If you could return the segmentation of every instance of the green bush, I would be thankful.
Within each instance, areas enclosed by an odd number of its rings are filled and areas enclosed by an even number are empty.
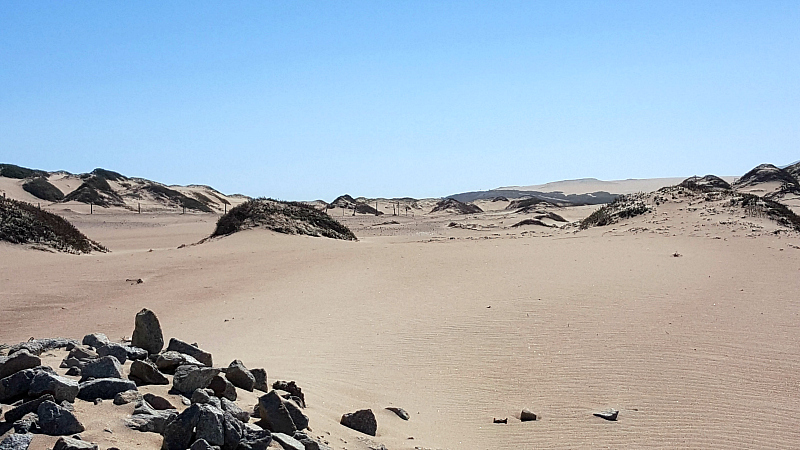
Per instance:
[[[23,184],[23,189],[38,198],[46,201],[55,202],[62,200],[65,197],[62,191],[42,177],[38,177]]]

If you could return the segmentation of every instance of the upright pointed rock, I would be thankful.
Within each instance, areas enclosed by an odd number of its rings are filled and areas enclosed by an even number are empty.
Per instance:
[[[136,316],[135,321],[135,328],[132,337],[131,345],[144,349],[151,354],[157,354],[164,348],[164,340],[159,320],[153,312],[145,308],[140,311]]]

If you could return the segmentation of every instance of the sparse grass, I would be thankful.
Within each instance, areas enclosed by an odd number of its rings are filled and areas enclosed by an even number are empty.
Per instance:
[[[93,251],[108,251],[105,247],[89,239],[64,218],[42,210],[28,203],[7,199],[0,199],[0,240],[18,244],[41,244],[63,252],[74,253],[89,253]]]
[[[596,226],[604,226],[612,224],[620,220],[637,216],[651,211],[643,201],[643,194],[634,194],[632,195],[623,195],[618,197],[612,202],[602,207],[595,211],[589,216],[581,221],[580,228],[585,229]]]
[[[731,199],[731,206],[736,205],[738,202],[748,215],[756,217],[766,217],[794,230],[800,231],[800,217],[786,206],[778,202],[754,195],[750,194],[739,194],[738,196]]]
[[[0,164],[0,175],[8,178],[23,179],[33,177],[45,177],[48,175],[46,172],[38,170],[30,169],[11,164]]]
[[[50,183],[43,176],[38,178],[35,178],[23,184],[23,189],[27,192],[38,198],[46,201],[55,202],[62,200],[65,196],[58,188]]]
[[[147,191],[154,195],[168,200],[188,209],[196,210],[204,212],[213,212],[209,206],[198,200],[187,196],[177,191],[161,185],[152,184],[143,187],[142,189]]]
[[[285,234],[297,234],[315,236],[322,236],[336,239],[351,240],[356,240],[356,236],[344,225],[324,213],[308,205],[297,202],[285,202],[267,198],[251,199],[233,208],[219,219],[212,237],[228,235],[249,228],[261,227]]]

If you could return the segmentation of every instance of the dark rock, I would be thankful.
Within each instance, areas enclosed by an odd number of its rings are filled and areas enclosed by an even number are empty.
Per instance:
[[[226,371],[226,377],[234,386],[252,392],[256,381],[254,376],[244,365],[240,360],[233,360],[228,367]]]
[[[73,358],[80,360],[89,360],[98,358],[99,356],[96,352],[89,347],[84,345],[75,345],[70,351],[66,359]]]
[[[364,409],[352,413],[344,414],[341,419],[340,423],[345,426],[368,435],[375,436],[377,431],[377,422],[374,413],[369,409]]]
[[[127,355],[128,353],[126,349],[123,345],[115,343],[110,343],[97,349],[97,353],[101,356],[112,356],[118,359],[120,364],[124,364],[127,360]]]
[[[17,344],[11,347],[8,352],[9,355],[16,353],[23,350],[27,350],[31,355],[39,355],[43,352],[62,348],[65,348],[70,345],[78,345],[77,341],[72,339],[58,338],[47,338],[43,339],[32,339],[23,343]]]
[[[65,400],[73,403],[78,393],[79,386],[77,382],[69,378],[63,377],[44,371],[40,371],[34,377],[29,388],[28,395],[33,397],[37,397],[45,394],[49,394],[53,395],[55,402],[59,403]]]
[[[60,406],[67,410],[71,412],[74,412],[74,404],[65,400],[60,403]]]
[[[83,337],[82,342],[83,346],[88,346],[96,349],[101,347],[110,343],[110,342],[106,335],[102,333],[92,333],[94,334],[89,334]]]
[[[118,393],[130,390],[137,390],[136,384],[131,381],[113,378],[104,378],[85,382],[80,384],[77,397],[83,400],[90,401],[98,398],[105,399],[114,399]]]
[[[409,415],[403,408],[397,407],[387,407],[386,409],[393,412],[399,417],[404,420],[408,421],[410,417]]]
[[[293,398],[299,399],[298,404],[305,409],[306,405],[305,398],[300,387],[296,385],[296,381],[275,381],[272,387],[277,390],[282,390],[290,393]]]
[[[197,389],[205,388],[209,387],[213,378],[218,375],[219,369],[191,366],[187,365],[178,367],[173,378],[173,385],[174,389],[183,394],[190,395]]]
[[[333,450],[329,446],[320,441],[315,439],[306,433],[298,431],[292,436],[301,443],[304,445],[305,450]]]
[[[72,357],[68,357],[63,360],[60,365],[60,368],[69,368],[76,367],[82,369],[85,364],[91,360],[80,360],[76,358]]]
[[[266,393],[270,391],[267,379],[267,373],[265,369],[261,368],[256,368],[256,369],[249,370],[254,377],[254,389],[259,390]]]
[[[146,360],[136,360],[131,364],[129,378],[138,385],[166,385],[170,383],[167,377],[158,370],[155,364]]]
[[[150,353],[155,354],[160,353],[164,346],[164,340],[161,327],[158,319],[154,313],[147,309],[143,309],[135,316],[135,328],[133,332],[131,344],[135,346],[143,349]]]
[[[0,450],[26,450],[28,449],[33,438],[33,435],[29,434],[12,434],[3,439],[0,443]]]
[[[305,450],[305,446],[299,441],[293,437],[283,433],[272,433],[272,438],[276,441],[282,446],[284,450]]]
[[[178,416],[178,410],[156,410],[147,403],[143,401],[134,408],[133,416],[125,420],[126,426],[132,429],[143,432],[151,432],[163,434],[168,424]]]
[[[162,450],[184,450],[188,448],[192,442],[194,431],[200,416],[200,406],[195,404],[189,407],[175,417],[166,427],[163,433],[163,437]]]
[[[127,358],[130,360],[147,360],[149,355],[146,350],[138,347],[133,346],[123,345],[127,353]]]
[[[135,403],[141,401],[143,398],[140,392],[136,390],[127,390],[129,391],[120,392],[115,395],[113,403],[116,405],[122,405],[130,403]]]
[[[230,414],[237,419],[243,422],[248,422],[250,418],[250,414],[242,409],[235,403],[224,397],[220,399],[222,410]]]
[[[619,411],[614,409],[610,409],[596,413],[593,414],[594,416],[602,418],[609,421],[616,421],[618,416]]]
[[[237,450],[264,450],[268,448],[272,442],[272,437],[270,432],[261,428],[254,424],[244,423],[246,424],[242,424],[242,436],[238,445]],[[237,421],[230,420],[225,423],[236,423]],[[226,433],[226,442],[228,441],[228,437]]]
[[[28,369],[17,372],[0,380],[0,402],[8,404],[26,396],[30,387],[32,381],[38,371],[36,367],[33,369]]]
[[[164,373],[170,374],[174,374],[175,370],[182,365],[205,366],[201,362],[190,356],[178,352],[168,351],[158,355],[155,361],[154,361],[158,369]]]
[[[207,405],[200,405],[200,413],[196,427],[196,438],[206,440],[209,444],[221,446],[225,443],[225,431],[223,427],[223,422],[224,412],[216,407]]]
[[[508,419],[506,418],[501,419],[495,418],[493,418],[493,423],[498,424],[506,424],[508,423]]]
[[[211,381],[208,387],[213,390],[216,396],[222,398],[226,398],[234,402],[237,398],[237,393],[235,388],[232,383],[221,376],[217,374]]]
[[[53,448],[53,450],[99,450],[99,447],[95,444],[90,443],[82,440],[65,437],[62,437],[58,439]]]
[[[520,419],[522,422],[533,421],[537,420],[537,415],[528,409],[527,408],[522,410],[520,415]]]
[[[39,419],[39,428],[42,433],[53,436],[60,436],[73,434],[83,432],[85,429],[72,412],[50,401],[45,401],[40,404],[37,411]]]
[[[39,431],[38,422],[38,416],[36,412],[31,412],[26,414],[22,417],[13,422],[14,433],[21,434],[34,433]],[[10,420],[6,419],[6,423],[12,422]]]
[[[37,412],[39,406],[42,402],[47,401],[55,402],[54,398],[51,394],[47,394],[38,398],[38,399],[23,403],[11,409],[5,413],[5,421],[8,423],[13,423],[21,419],[28,414]]]
[[[259,398],[259,415],[266,428],[274,432],[279,432],[290,435],[293,435],[295,431],[301,430],[308,427],[308,417],[304,415],[300,409],[294,402],[286,400],[280,397],[277,392],[273,390]]]
[[[212,358],[211,354],[198,348],[198,347],[179,340],[175,338],[171,338],[166,351],[173,351],[191,356],[206,366],[209,367],[213,366]]]
[[[229,413],[225,412],[223,415],[223,419],[222,426],[223,424],[224,443],[222,446],[224,450],[229,450],[236,449],[241,441],[246,437],[246,432],[245,425],[234,417]]]
[[[192,403],[204,404],[208,403],[214,395],[213,390],[209,389],[201,388],[203,389],[197,389],[192,393],[191,402]]]
[[[218,450],[221,448],[218,446],[211,446],[208,442],[203,439],[200,439],[196,441],[189,447],[189,450]]]
[[[85,381],[90,378],[98,379],[99,378],[122,378],[123,374],[122,366],[115,356],[104,356],[87,363],[81,370],[81,382]]]
[[[81,369],[78,367],[70,367],[65,373],[65,375],[70,376],[75,376],[77,377],[81,376]]]
[[[176,409],[176,406],[172,405],[170,401],[163,397],[150,393],[146,393],[143,397],[144,400],[156,410],[163,410]]]
[[[5,378],[22,370],[34,368],[41,365],[41,359],[37,356],[30,353],[26,350],[22,350],[7,357],[0,357],[0,379]]]

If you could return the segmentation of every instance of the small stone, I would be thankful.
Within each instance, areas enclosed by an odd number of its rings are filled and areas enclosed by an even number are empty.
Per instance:
[[[142,398],[156,410],[162,410],[177,409],[171,403],[170,401],[163,397],[150,393],[146,393]]]
[[[341,419],[340,423],[345,426],[368,435],[375,436],[377,431],[377,422],[374,413],[369,409],[364,409],[352,413],[344,414]]]
[[[202,404],[208,403],[213,395],[213,391],[209,389],[202,388],[200,389],[196,389],[193,393],[191,399],[191,403],[195,403]]]
[[[130,403],[135,403],[139,401],[143,398],[140,392],[136,390],[129,390],[117,393],[114,398],[113,404],[118,405],[122,405]]]
[[[508,423],[508,419],[506,418],[501,419],[495,418],[493,418],[493,423],[498,424],[506,424]]]
[[[82,345],[75,345],[68,354],[66,359],[74,358],[83,361],[94,359],[98,358],[99,356],[93,349],[88,346]]]
[[[146,360],[136,360],[131,364],[129,378],[138,385],[165,385],[169,384],[169,381],[165,375],[159,371],[155,364]]]
[[[110,343],[110,342],[106,335],[102,333],[92,333],[94,334],[89,334],[83,337],[82,342],[83,346],[88,346],[96,349],[101,347]]]
[[[186,395],[191,395],[197,389],[209,387],[211,381],[219,374],[219,369],[193,366],[180,366],[176,371],[173,380],[173,386],[177,391]]]
[[[619,411],[615,409],[610,409],[599,412],[593,414],[593,415],[609,421],[616,421],[618,416]]]
[[[209,367],[213,366],[212,358],[211,354],[198,348],[197,346],[189,344],[175,338],[171,338],[166,351],[174,351],[188,355],[199,361],[206,366]]]
[[[45,401],[40,404],[37,411],[39,419],[39,428],[42,433],[53,436],[60,436],[73,434],[83,432],[85,429],[72,412],[50,401]]]
[[[410,418],[409,414],[402,408],[398,407],[387,407],[386,409],[393,412],[399,417],[404,420],[409,420]]]
[[[252,392],[256,381],[254,376],[244,365],[240,360],[233,360],[227,368],[225,377],[236,387]]]
[[[163,348],[164,344],[164,340],[161,327],[157,316],[151,311],[145,308],[135,315],[135,328],[133,332],[131,344],[141,348],[152,354],[158,354]]]
[[[521,422],[533,421],[537,420],[537,415],[528,409],[526,408],[521,411],[520,418]]]

